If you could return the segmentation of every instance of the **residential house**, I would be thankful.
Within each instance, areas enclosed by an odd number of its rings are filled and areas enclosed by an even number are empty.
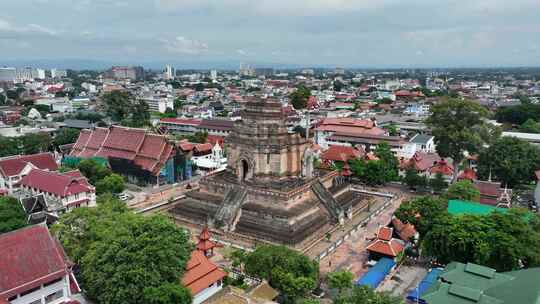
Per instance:
[[[226,136],[231,132],[234,125],[234,121],[230,120],[220,119],[203,119],[198,127],[198,131],[207,133],[211,135]]]
[[[436,152],[435,150],[436,146],[434,142],[434,136],[430,135],[422,134],[415,134],[409,141],[409,142],[403,145],[403,149],[400,156],[406,158],[410,158],[418,151],[426,153],[432,153]]]
[[[11,194],[19,189],[17,183],[33,169],[39,169],[43,170],[54,171],[58,169],[58,165],[56,162],[53,153],[42,153],[30,155],[22,155],[12,156],[0,159],[0,192],[5,192]]]
[[[365,136],[380,136],[387,135],[385,130],[377,127],[374,121],[370,120],[365,120],[350,118],[326,118],[320,122],[320,123],[315,129],[315,139],[317,144],[324,148],[328,148],[332,141],[340,141],[335,137],[342,136],[361,138]],[[333,136],[336,136],[330,140],[329,138]]]
[[[73,300],[72,295],[81,292],[78,284],[72,272],[72,264],[68,259],[59,241],[53,237],[45,225],[34,225],[0,235],[0,303],[21,304],[55,304],[68,303]]]

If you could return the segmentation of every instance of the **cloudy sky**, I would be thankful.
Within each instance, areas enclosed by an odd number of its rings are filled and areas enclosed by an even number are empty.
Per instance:
[[[326,65],[367,67],[386,66],[489,66],[540,65],[540,0],[534,0],[104,0],[1,0],[0,17],[0,66],[3,61],[49,59],[85,59],[136,63],[157,61],[188,62],[233,61],[251,63],[279,63],[305,65]]]

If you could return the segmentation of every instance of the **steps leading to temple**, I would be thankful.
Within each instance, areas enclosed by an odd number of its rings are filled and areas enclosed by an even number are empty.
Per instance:
[[[313,191],[328,211],[335,222],[341,222],[344,216],[344,212],[342,208],[341,208],[336,200],[333,196],[324,186],[320,181],[316,181],[311,187]]]
[[[235,223],[237,222],[237,216],[240,209],[247,195],[247,190],[242,187],[238,186],[234,186],[228,190],[225,195],[223,201],[221,205],[217,211],[214,217],[214,225],[219,226],[223,229],[227,231],[233,231],[235,227]]]

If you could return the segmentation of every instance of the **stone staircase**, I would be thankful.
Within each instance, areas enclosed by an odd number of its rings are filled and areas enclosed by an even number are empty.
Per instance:
[[[225,195],[222,203],[216,213],[215,213],[213,222],[215,227],[216,226],[226,231],[234,231],[237,221],[238,223],[239,212],[244,201],[247,195],[247,190],[242,187],[238,186],[234,186],[228,190]]]
[[[311,187],[313,191],[328,211],[335,222],[342,223],[344,216],[344,212],[342,208],[341,208],[336,200],[333,196],[325,187],[320,181],[316,181]]]

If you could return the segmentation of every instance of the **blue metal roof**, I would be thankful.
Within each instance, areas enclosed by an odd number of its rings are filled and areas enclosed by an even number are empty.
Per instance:
[[[430,271],[419,284],[419,285],[408,294],[407,299],[414,302],[421,303],[427,303],[421,299],[422,294],[434,283],[436,282],[439,276],[443,271],[443,270],[444,269],[436,268]]]
[[[370,268],[368,272],[364,274],[361,278],[357,280],[356,285],[365,285],[375,289],[384,279],[390,272],[393,267],[397,264],[392,259],[384,257],[379,260],[374,266]]]

